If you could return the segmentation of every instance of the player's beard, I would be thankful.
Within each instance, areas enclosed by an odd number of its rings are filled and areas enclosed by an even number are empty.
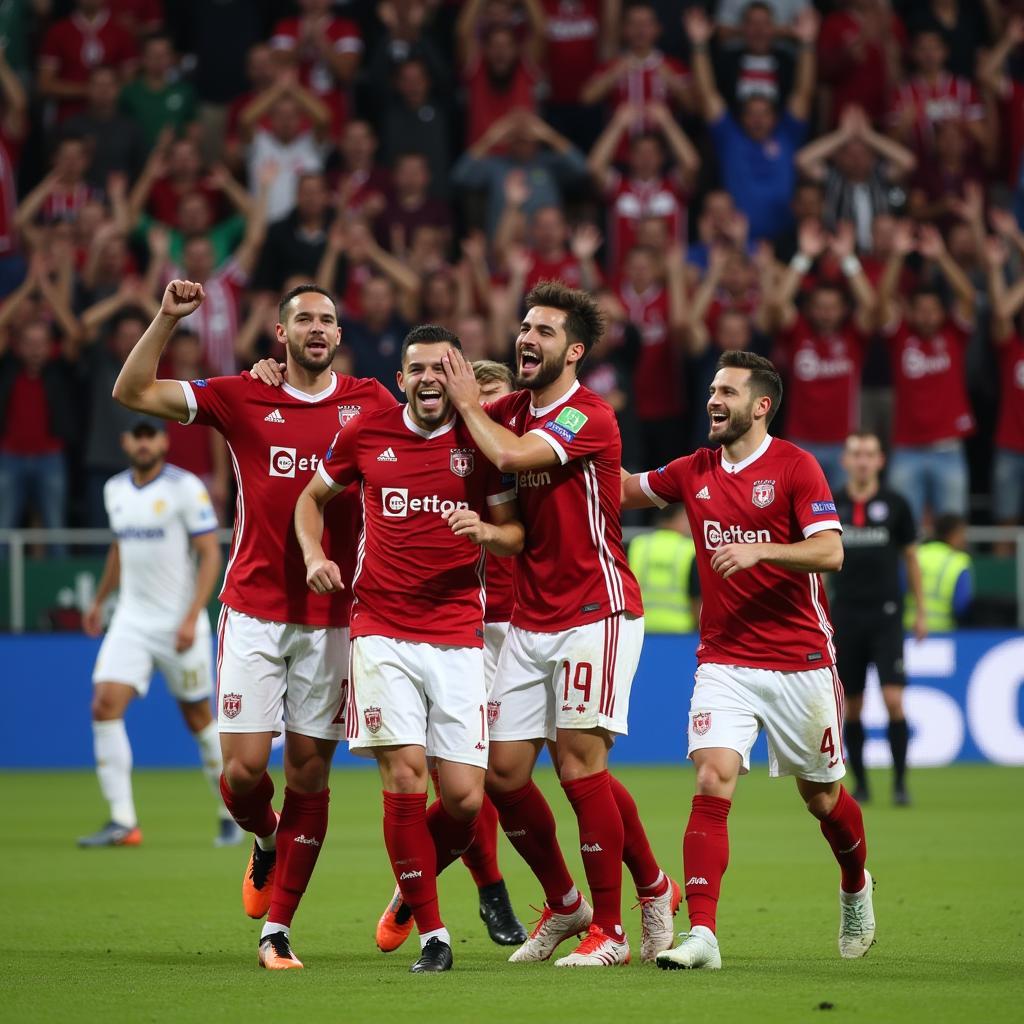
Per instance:
[[[325,339],[326,349],[323,355],[315,356],[305,350],[305,345],[288,338],[288,351],[292,359],[297,365],[310,372],[319,372],[325,370],[332,364],[338,345],[331,346]]]
[[[753,421],[752,411],[753,407],[753,400],[745,410],[729,410],[728,415],[728,420],[724,430],[716,434],[713,430],[709,432],[708,441],[725,446],[732,444],[744,435],[752,427]]]
[[[137,453],[130,457],[131,468],[141,473],[148,473],[163,461],[163,455],[159,453],[154,452],[152,453]]]
[[[541,363],[533,377],[524,377],[521,373],[517,372],[515,380],[515,388],[539,391],[555,382],[561,374],[565,366],[565,359],[569,346],[568,341],[560,354],[549,357],[541,353]]]
[[[410,415],[419,428],[429,431],[433,431],[448,421],[452,415],[452,405],[442,387],[441,392],[441,400],[436,410],[426,411],[422,409],[417,399],[417,393],[409,396]]]

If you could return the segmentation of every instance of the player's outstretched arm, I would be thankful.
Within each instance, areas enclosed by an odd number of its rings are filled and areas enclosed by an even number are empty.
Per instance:
[[[621,485],[620,492],[621,508],[626,509],[636,509],[654,507],[656,503],[651,498],[641,487],[639,474],[631,474],[624,469],[620,469]]]
[[[478,385],[472,368],[460,351],[450,348],[442,357],[446,380],[446,392],[486,458],[502,472],[513,472],[551,467],[559,464],[558,455],[548,443],[535,434],[517,435],[492,420],[480,406]]]
[[[297,500],[294,517],[295,530],[307,570],[306,584],[314,593],[328,593],[343,590],[344,586],[338,565],[327,557],[322,546],[324,523],[324,507],[336,494],[319,474],[314,474]]]
[[[458,509],[442,514],[455,535],[465,537],[474,543],[485,547],[489,553],[500,556],[516,556],[522,551],[525,539],[525,530],[519,518],[515,500],[490,508],[491,522],[484,521],[474,510]]]
[[[717,549],[711,559],[711,568],[726,580],[738,572],[751,568],[762,562],[784,568],[794,572],[811,573],[839,571],[843,566],[843,548],[839,530],[824,530],[796,543],[788,544],[766,543],[755,544],[737,543],[725,544]]]
[[[112,396],[122,405],[142,413],[185,422],[189,419],[190,412],[183,389],[177,381],[157,380],[156,374],[161,355],[179,320],[198,308],[204,297],[202,285],[191,281],[173,280],[166,287],[159,312],[129,354],[114,385]]]

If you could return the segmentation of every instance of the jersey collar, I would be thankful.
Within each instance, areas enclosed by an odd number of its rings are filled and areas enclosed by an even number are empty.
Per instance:
[[[541,417],[549,413],[559,406],[566,402],[581,386],[577,379],[566,393],[550,404],[542,408],[535,408],[531,402],[530,413],[532,417]]]
[[[444,435],[453,429],[455,424],[455,419],[454,417],[442,426],[430,432],[424,430],[413,421],[409,412],[407,403],[403,408],[402,416],[405,426],[412,432],[425,439],[433,439]]]
[[[731,463],[727,461],[723,453],[721,456],[721,464],[723,469],[728,473],[732,475],[740,472],[752,464],[762,456],[768,449],[773,439],[771,435],[766,435],[764,440],[757,450],[745,459],[737,463]]]
[[[337,377],[334,371],[332,371],[328,387],[316,394],[311,395],[301,391],[286,382],[282,384],[282,390],[290,396],[300,401],[312,404],[322,401],[330,395],[337,387]]]

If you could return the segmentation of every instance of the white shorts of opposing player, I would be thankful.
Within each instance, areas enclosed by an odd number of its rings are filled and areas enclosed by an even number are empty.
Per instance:
[[[325,740],[341,740],[345,730],[344,714],[348,683],[349,630],[344,627],[319,627],[275,622],[256,618],[227,607],[223,609],[218,628],[218,720],[221,733],[283,732],[286,728],[301,734]]]
[[[353,639],[348,716],[349,749],[358,756],[373,756],[373,748],[387,746],[424,746],[427,756],[487,768],[489,742],[483,648],[428,644],[379,636],[361,636]]]
[[[624,736],[628,731],[628,711],[631,686],[642,648],[644,628],[643,618],[622,614],[555,633],[535,632],[512,626],[501,652],[488,704],[492,740],[555,739],[558,729],[585,729],[602,728]]]

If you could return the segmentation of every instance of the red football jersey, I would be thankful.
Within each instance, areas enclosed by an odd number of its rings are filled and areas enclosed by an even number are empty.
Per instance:
[[[685,505],[696,548],[702,601],[697,661],[796,672],[835,664],[835,652],[826,596],[819,575],[795,572],[763,563],[724,580],[710,567],[714,550],[727,543],[795,543],[823,530],[842,530],[830,490],[818,462],[806,451],[770,435],[755,453],[736,465],[726,462],[721,451],[704,448],[639,477],[642,490],[660,507],[680,501]]]
[[[604,195],[608,208],[609,237],[607,266],[610,274],[617,276],[621,273],[624,260],[636,243],[637,228],[642,220],[653,218],[666,222],[668,245],[681,245],[686,235],[686,211],[683,192],[673,177],[669,176],[646,182],[614,172]]]
[[[998,348],[1001,376],[1001,394],[996,441],[998,447],[1024,453],[1024,339],[1015,335]]]
[[[634,373],[633,389],[635,414],[642,421],[680,416],[684,410],[682,362],[669,334],[669,303],[667,291],[658,284],[641,293],[636,292],[629,283],[622,283],[617,294],[627,313],[629,320],[639,329],[642,339],[642,346]]]
[[[581,87],[597,68],[600,37],[601,0],[541,0],[546,14],[546,36],[545,69],[547,74],[550,102],[558,104],[578,104]]]
[[[514,588],[514,571],[515,559],[488,554],[486,561],[486,604],[484,621],[488,623],[499,623],[511,621],[515,601]]]
[[[933,84],[920,77],[910,79],[897,89],[892,105],[890,117],[891,123],[898,124],[906,111],[913,112],[914,142],[919,153],[928,155],[936,125],[949,120],[965,122],[979,121],[985,118],[984,104],[974,84],[967,80],[942,71]]]
[[[267,620],[320,627],[348,625],[351,600],[350,587],[337,594],[319,595],[307,589],[305,564],[292,526],[296,500],[319,463],[320,453],[341,425],[360,415],[396,405],[395,399],[378,381],[332,374],[331,386],[313,397],[287,385],[273,388],[245,375],[180,382],[189,405],[191,421],[218,428],[228,443],[238,492],[231,549],[220,602],[242,613]],[[354,490],[331,503],[326,510],[324,548],[337,563],[347,584],[354,572],[360,520],[359,498]]]
[[[974,431],[974,421],[967,398],[965,356],[969,338],[969,328],[948,320],[936,335],[928,339],[918,337],[904,320],[885,331],[889,345],[894,389],[894,419],[892,437],[894,445],[921,446],[968,435]]]
[[[851,324],[844,326],[837,334],[827,337],[817,334],[803,317],[798,317],[792,327],[779,338],[776,363],[787,371],[786,435],[794,440],[818,443],[841,443],[858,424],[861,376],[868,339]]]
[[[556,280],[572,288],[583,288],[582,269],[576,257],[567,250],[554,260],[545,260],[531,250],[530,254],[532,263],[524,281],[524,293],[527,293],[541,281]]]
[[[484,458],[461,420],[454,420],[429,433],[416,426],[404,405],[361,416],[337,434],[317,472],[334,490],[359,482],[364,521],[353,585],[351,637],[376,635],[437,645],[482,647],[485,588],[485,549],[454,535],[441,513],[467,507],[486,517],[486,507],[515,500],[515,487]]]
[[[526,530],[526,547],[516,561],[515,580],[516,605],[511,621],[516,626],[536,632],[560,632],[622,612],[639,616],[644,612],[639,587],[628,565],[622,543],[620,516],[621,439],[614,412],[606,402],[577,382],[556,402],[539,409],[532,407],[530,392],[524,390],[503,397],[486,407],[490,417],[521,437],[531,431],[544,439],[558,455],[560,466],[518,473],[517,486],[520,511]]]

